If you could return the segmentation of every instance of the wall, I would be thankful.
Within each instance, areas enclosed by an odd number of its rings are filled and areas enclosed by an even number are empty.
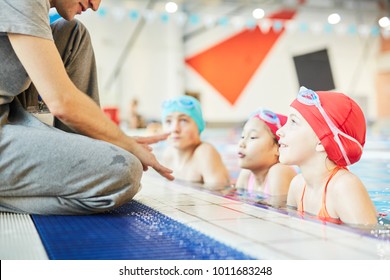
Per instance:
[[[183,40],[188,28],[173,20],[164,22],[158,17],[152,21],[148,20],[134,43],[122,57],[126,44],[134,33],[140,21],[129,19],[126,15],[118,16],[103,16],[93,13],[89,13],[78,18],[89,28],[95,48],[98,66],[98,74],[100,79],[101,99],[102,106],[119,106],[122,118],[126,118],[126,113],[130,99],[136,96],[139,100],[139,111],[148,119],[160,119],[160,103],[167,97],[183,94],[186,90],[200,93],[206,121],[211,122],[238,122],[246,119],[249,113],[260,106],[269,108],[287,114],[288,107],[299,87],[292,56],[327,48],[333,73],[336,89],[360,100],[367,117],[372,119],[377,117],[376,80],[379,37],[370,35],[329,33],[297,30],[285,30],[256,71],[234,105],[231,104],[193,69],[184,63],[185,59],[211,47],[237,34],[243,30],[230,25],[218,26],[206,29],[202,33],[187,40]],[[317,15],[300,12],[295,16],[294,21],[310,20]],[[111,78],[119,59],[123,66],[116,80]]]
[[[378,111],[377,113],[378,117],[385,119],[390,120],[390,109],[389,111],[390,105],[390,39],[386,39],[382,38],[380,41],[380,49],[379,53],[377,57],[377,64],[378,62],[377,72],[376,87],[377,91]]]

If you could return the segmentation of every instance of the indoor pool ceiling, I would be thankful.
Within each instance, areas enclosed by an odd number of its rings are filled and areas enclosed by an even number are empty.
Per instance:
[[[340,13],[349,17],[353,17],[360,23],[367,23],[364,17],[369,16],[371,21],[373,17],[377,18],[390,15],[390,0],[174,0],[178,5],[178,11],[187,14],[211,14],[219,16],[225,16],[246,15],[257,8],[262,8],[265,12],[266,16],[277,10],[286,9],[293,9],[310,15],[308,21],[311,17],[315,18],[319,16],[328,15],[332,13]],[[109,7],[132,9],[143,9],[152,10],[157,12],[161,12],[165,11],[165,5],[170,0],[107,0],[102,2],[102,4]]]
[[[385,10],[389,12],[390,0],[174,0],[180,7],[181,10],[189,12],[200,9],[214,7],[226,7],[224,6],[239,7],[243,6],[250,7],[264,7],[266,8],[271,6],[286,7],[294,7],[292,8],[303,7],[313,9],[351,10],[372,11]],[[119,3],[126,3],[137,2],[140,4],[154,3],[156,5],[163,5],[170,1],[166,0],[108,0],[106,3],[114,4]]]

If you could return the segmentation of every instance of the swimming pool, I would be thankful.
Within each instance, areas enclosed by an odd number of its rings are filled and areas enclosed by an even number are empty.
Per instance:
[[[381,215],[378,221],[390,224],[390,137],[386,136],[374,135],[369,132],[365,146],[363,155],[360,161],[349,167],[350,171],[359,176],[366,187],[369,194],[377,210]],[[239,170],[237,152],[237,144],[241,135],[241,128],[237,127],[232,129],[206,129],[202,135],[202,139],[213,144],[219,151],[231,175],[233,183],[238,176]],[[249,197],[248,194],[239,193],[238,199],[244,199],[250,202],[254,202],[260,198],[255,196]]]
[[[285,259],[302,260],[359,260],[367,260],[390,259],[390,225],[383,223],[368,231],[342,225],[324,224],[320,220],[299,217],[292,212],[258,203],[245,202],[246,197],[228,197],[223,193],[219,194],[206,190],[200,185],[195,190],[190,183],[183,183],[178,180],[172,182],[162,179],[158,173],[150,169],[142,179],[142,190],[135,196],[135,201],[193,229],[254,258],[264,260]],[[0,213],[0,227],[3,229],[0,234],[0,259],[48,259],[47,252],[42,243],[32,219],[27,215]],[[366,151],[359,165],[354,165],[354,172],[358,172],[364,181],[378,209],[389,214],[389,194],[388,190],[389,178],[390,140],[371,138],[366,146]],[[216,144],[232,173],[233,179],[238,172],[236,151],[241,129],[209,129],[204,135],[204,140]],[[103,235],[101,229],[102,224],[99,219],[99,226],[93,227],[87,226],[89,236],[94,245],[84,246],[93,258],[98,256],[93,253],[103,244],[94,237]],[[65,230],[78,231],[86,226],[85,222],[76,223],[72,217],[67,217],[71,225],[60,223],[63,229],[59,235],[68,238],[73,238]],[[137,229],[131,226],[107,227],[113,230],[121,229],[126,237],[132,237],[133,231]],[[113,258],[119,258],[118,254],[113,252],[111,238],[103,251]],[[70,246],[68,242],[58,243],[66,250],[80,252],[80,246]],[[147,135],[147,131],[130,131],[129,135]],[[140,215],[138,211],[126,210],[124,215]],[[140,218],[150,221],[154,221],[149,214],[142,214]],[[161,142],[155,146],[155,153],[167,143]],[[124,250],[132,248],[132,242],[126,242]],[[146,241],[155,242],[149,235],[144,235]],[[115,222],[116,218],[111,216],[108,221]],[[175,228],[176,222],[167,223]],[[150,230],[147,222],[144,230]],[[74,217],[82,219],[94,217]],[[152,246],[165,245],[159,243]],[[160,230],[156,228],[159,237]],[[149,250],[145,247],[140,250]]]
[[[335,225],[329,224],[330,227],[336,226],[347,231],[355,231],[368,237],[385,240],[390,240],[390,134],[382,135],[374,135],[369,132],[367,138],[363,155],[360,161],[348,168],[361,179],[365,186],[379,214],[377,226],[364,229],[359,229],[344,225]],[[240,170],[237,156],[238,142],[241,136],[242,125],[238,125],[231,128],[207,128],[202,134],[201,139],[214,145],[220,153],[224,162],[230,173],[232,183],[233,185],[238,176]],[[193,187],[209,193],[245,203],[250,205],[293,216],[298,216],[296,211],[292,211],[286,208],[285,204],[287,197],[274,198],[242,191],[233,190],[229,187],[222,191],[215,191],[205,190],[201,184],[197,184],[186,182],[181,182],[181,184]],[[158,158],[161,152],[167,144],[166,142],[160,142],[154,145],[154,152]],[[145,131],[137,131],[138,135],[145,135]],[[131,132],[126,132],[130,135],[135,135]],[[311,221],[315,221],[315,219],[307,219]]]
[[[358,175],[365,185],[370,196],[379,213],[390,216],[390,139],[382,139],[372,136],[368,138],[368,140],[361,160],[350,168],[351,171]]]

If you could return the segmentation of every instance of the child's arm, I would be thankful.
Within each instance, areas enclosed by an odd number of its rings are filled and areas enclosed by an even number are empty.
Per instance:
[[[303,187],[304,182],[301,174],[297,174],[292,180],[290,184],[290,185],[287,198],[287,206],[294,209],[297,209],[302,193]]]
[[[250,177],[251,171],[246,169],[241,169],[237,179],[236,182],[235,187],[238,189],[247,189],[248,185],[248,182]]]
[[[292,180],[296,175],[296,172],[289,166],[278,163],[277,163],[270,168],[268,174],[269,191],[269,195],[276,196],[287,195],[289,190],[290,184]]]

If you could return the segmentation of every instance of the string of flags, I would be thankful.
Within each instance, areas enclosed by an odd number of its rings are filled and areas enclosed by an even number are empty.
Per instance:
[[[261,19],[256,19],[252,17],[236,16],[218,16],[198,14],[187,14],[180,12],[172,14],[165,12],[159,12],[150,10],[146,10],[115,8],[100,7],[96,13],[101,20],[112,19],[116,21],[123,21],[127,20],[135,22],[143,18],[148,23],[154,23],[159,22],[162,24],[174,23],[180,25],[187,24],[191,26],[203,26],[211,28],[216,26],[227,27],[254,29],[258,26],[263,33],[267,33],[271,31],[278,32],[285,30],[288,32],[297,32],[306,33],[310,32],[316,34],[358,35],[366,37],[377,37],[381,35],[386,38],[390,38],[390,29],[382,28],[376,24],[372,25],[364,24],[348,24],[340,23],[333,25],[328,23],[300,21],[301,20],[287,20],[269,19],[265,18]],[[51,23],[60,17],[56,11],[51,10],[49,15]],[[90,14],[93,12],[89,10],[85,14]]]

